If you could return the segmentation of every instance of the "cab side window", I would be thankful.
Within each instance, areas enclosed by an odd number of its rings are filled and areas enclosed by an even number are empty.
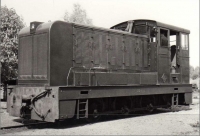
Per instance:
[[[188,34],[181,34],[181,44],[182,50],[188,50],[189,49],[188,45],[189,46]]]
[[[160,45],[164,47],[167,47],[168,45],[167,31],[167,30],[160,29]]]

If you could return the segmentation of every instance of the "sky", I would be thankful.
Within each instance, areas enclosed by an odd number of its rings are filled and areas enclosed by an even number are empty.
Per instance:
[[[156,20],[168,24],[184,28],[189,29],[191,33],[190,36],[190,65],[195,66],[193,67],[199,66],[199,0],[1,0],[1,6],[5,6],[5,5],[9,8],[14,8],[18,15],[22,16],[27,26],[29,26],[30,22],[35,21],[45,22],[57,20],[63,20],[64,14],[67,10],[70,14],[73,10],[73,4],[78,3],[80,4],[82,8],[86,10],[88,17],[92,19],[94,25],[100,27],[109,28],[114,25],[128,20],[141,19],[147,19]]]

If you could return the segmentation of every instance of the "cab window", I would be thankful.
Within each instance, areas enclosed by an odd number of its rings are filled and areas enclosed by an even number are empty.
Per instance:
[[[181,34],[181,44],[182,50],[188,50],[189,42],[188,38],[188,34]]]
[[[160,45],[164,47],[168,47],[168,31],[163,29],[160,29]]]
[[[134,28],[134,33],[139,34],[147,34],[147,26],[145,25],[136,25]]]

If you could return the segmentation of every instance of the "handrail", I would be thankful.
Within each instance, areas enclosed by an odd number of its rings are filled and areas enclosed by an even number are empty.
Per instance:
[[[83,67],[70,67],[67,77],[67,87],[69,84],[68,82],[70,71],[71,73],[71,69],[80,68],[84,68],[85,70],[85,66],[81,66]]]

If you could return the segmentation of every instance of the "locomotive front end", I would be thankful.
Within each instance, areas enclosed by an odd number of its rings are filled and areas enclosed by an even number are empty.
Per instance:
[[[10,87],[8,93],[7,109],[10,115],[12,116],[19,117],[27,119],[40,120],[42,121],[53,122],[57,119],[58,119],[58,88],[54,88],[36,87],[23,87],[17,86],[15,87]]]
[[[50,87],[50,67],[49,69],[50,62],[49,58],[50,50],[49,52],[50,44],[49,39],[50,31],[50,27],[53,23],[30,22],[30,27],[23,28],[19,34],[19,46],[18,57],[19,61],[18,66],[18,82],[16,86],[9,86],[7,93],[7,110],[11,116],[13,116],[30,119],[47,121],[50,122],[54,122],[58,117],[58,87]]]
[[[40,120],[50,122],[54,122],[62,116],[60,110],[59,106],[63,106],[59,104],[59,87],[67,84],[66,76],[67,78],[67,73],[72,65],[72,46],[72,28],[71,24],[67,23],[67,24],[60,21],[56,21],[54,22],[43,23],[41,22],[31,22],[29,27],[22,29],[19,33],[18,71],[18,80],[17,85],[13,86],[9,86],[7,93],[8,97],[7,102],[8,111],[10,115],[18,117],[31,119],[36,120]],[[75,110],[67,110],[64,114],[65,117],[73,117],[74,113],[70,112]],[[69,84],[71,80],[71,74],[68,80]],[[68,53],[65,52],[68,51]]]

